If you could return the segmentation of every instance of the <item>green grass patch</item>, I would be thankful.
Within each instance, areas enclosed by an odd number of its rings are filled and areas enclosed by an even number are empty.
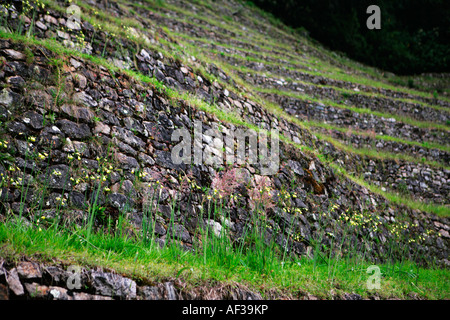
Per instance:
[[[373,264],[360,258],[326,258],[320,260],[318,256],[298,258],[279,258],[273,254],[274,248],[263,243],[255,244],[260,246],[261,253],[235,248],[227,239],[208,235],[198,253],[186,251],[176,244],[166,244],[161,248],[155,243],[142,242],[138,239],[128,236],[119,230],[113,233],[95,232],[87,239],[86,230],[81,229],[75,230],[61,229],[56,227],[40,228],[24,225],[14,218],[0,224],[0,253],[9,260],[19,260],[25,256],[46,263],[56,260],[69,264],[77,264],[91,268],[95,267],[110,268],[126,276],[145,282],[163,281],[169,278],[180,278],[188,284],[187,288],[215,284],[242,284],[253,290],[259,290],[263,295],[270,291],[280,292],[285,296],[296,296],[299,292],[306,292],[325,299],[332,299],[345,293],[356,293],[366,298],[375,294],[381,298],[410,298],[412,293],[426,299],[449,299],[449,271],[433,267],[424,268],[408,261],[403,261],[377,265],[381,273],[380,289],[368,290],[367,285],[370,274],[366,271]]]

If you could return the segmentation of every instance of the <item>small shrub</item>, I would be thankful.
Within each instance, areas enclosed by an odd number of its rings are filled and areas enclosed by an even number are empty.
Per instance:
[[[213,178],[211,186],[213,190],[213,196],[220,199],[220,200],[229,198],[231,203],[234,204],[237,198],[232,196],[236,189],[243,181],[242,175],[240,173],[238,168],[234,168],[224,172],[220,178],[219,172],[215,174],[217,175]]]

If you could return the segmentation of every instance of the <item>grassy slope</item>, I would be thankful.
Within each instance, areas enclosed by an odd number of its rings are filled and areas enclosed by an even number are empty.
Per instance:
[[[61,231],[50,227],[46,229],[25,228],[13,220],[0,225],[0,240],[2,256],[11,261],[18,260],[23,257],[44,263],[61,262],[66,265],[76,264],[91,267],[101,266],[145,283],[152,283],[177,278],[186,283],[188,291],[200,286],[209,287],[216,285],[243,285],[251,290],[258,290],[265,298],[272,297],[299,298],[306,294],[311,294],[323,299],[334,299],[342,297],[344,293],[358,293],[364,298],[377,297],[381,299],[397,298],[410,299],[415,295],[428,299],[443,299],[448,297],[450,279],[448,271],[437,268],[423,268],[407,261],[384,264],[377,264],[382,274],[380,290],[367,290],[367,268],[371,265],[360,258],[322,259],[315,257],[290,260],[271,259],[267,265],[260,265],[261,260],[251,254],[231,250],[229,244],[218,238],[211,239],[208,248],[200,255],[185,251],[176,245],[168,245],[162,249],[134,240],[119,232],[112,235],[94,234],[89,237],[83,231],[72,233]]]

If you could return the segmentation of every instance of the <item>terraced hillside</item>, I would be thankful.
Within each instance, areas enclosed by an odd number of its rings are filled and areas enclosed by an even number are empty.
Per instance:
[[[24,4],[23,13],[3,4],[0,34],[1,71],[0,116],[1,229],[0,234],[0,293],[7,298],[115,299],[310,298],[449,298],[450,169],[449,162],[450,99],[447,94],[396,86],[402,79],[345,59],[288,28],[252,6],[234,1],[34,1]],[[222,143],[227,133],[245,130],[261,133],[279,131],[279,165],[274,173],[265,176],[261,162],[229,163],[175,163],[170,154],[179,141],[172,138],[177,129],[184,129],[194,136],[200,129],[202,153],[220,154],[225,150],[236,150],[238,145]],[[376,291],[366,289],[367,267],[374,264],[382,268],[382,290]],[[69,264],[83,265],[82,289],[66,288]],[[274,152],[276,135],[270,134],[270,149]]]

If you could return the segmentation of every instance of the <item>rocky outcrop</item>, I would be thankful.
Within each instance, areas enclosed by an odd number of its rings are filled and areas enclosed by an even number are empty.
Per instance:
[[[278,292],[260,292],[248,288],[241,284],[236,283],[224,285],[199,284],[194,287],[187,285],[183,279],[168,279],[150,283],[132,279],[131,277],[121,275],[116,272],[60,263],[47,264],[26,260],[14,263],[0,259],[0,300],[135,300],[277,300],[281,299],[286,300],[316,300],[323,299],[301,290],[295,295]],[[359,294],[343,292],[338,293],[331,290],[327,298],[342,300],[363,300]],[[373,300],[380,300],[379,296],[375,293],[367,298]],[[411,299],[417,298],[412,295]]]

